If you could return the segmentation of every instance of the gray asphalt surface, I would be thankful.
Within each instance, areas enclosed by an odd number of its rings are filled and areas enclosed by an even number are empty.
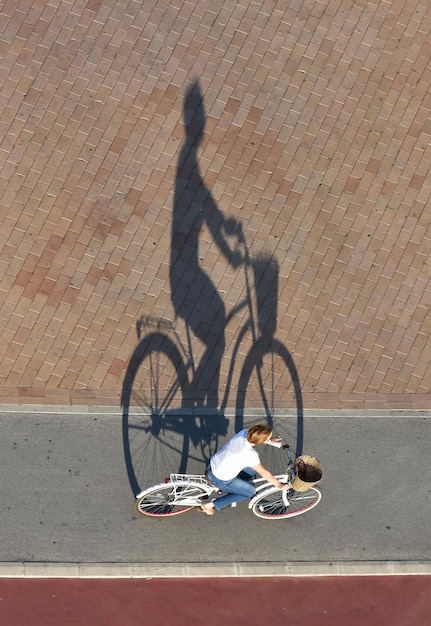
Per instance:
[[[9,408],[0,414],[1,430],[0,451],[2,466],[0,523],[2,531],[0,558],[2,562],[165,563],[193,562],[198,563],[311,561],[429,560],[431,556],[429,521],[431,506],[431,474],[429,461],[431,413],[344,413],[306,414],[303,423],[303,452],[316,455],[324,466],[323,500],[313,511],[291,520],[267,521],[256,518],[244,503],[207,517],[194,511],[169,519],[150,519],[136,513],[124,450],[121,411],[40,409],[26,410]],[[287,438],[295,432],[294,418],[280,415],[273,430]],[[204,471],[199,447],[190,442],[189,452],[193,470]],[[219,437],[219,445],[234,432],[231,418],[226,437]],[[139,462],[154,466],[154,461],[149,458]],[[138,463],[135,452],[131,463]]]

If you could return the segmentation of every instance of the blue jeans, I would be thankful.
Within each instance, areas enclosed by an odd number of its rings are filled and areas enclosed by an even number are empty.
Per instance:
[[[215,509],[219,510],[228,506],[234,503],[254,496],[256,492],[256,489],[252,482],[250,482],[255,473],[251,468],[246,468],[242,470],[241,474],[250,476],[248,480],[237,477],[230,480],[221,480],[215,477],[210,468],[207,468],[207,475],[211,483],[221,490],[228,493],[227,494],[215,499],[214,504]]]

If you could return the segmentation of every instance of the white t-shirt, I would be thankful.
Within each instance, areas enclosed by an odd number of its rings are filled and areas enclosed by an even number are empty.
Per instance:
[[[254,467],[260,464],[260,459],[258,454],[254,447],[247,441],[247,436],[248,430],[244,429],[238,433],[231,439],[217,452],[212,456],[210,462],[211,470],[215,477],[221,480],[230,480],[234,478],[246,467]]]

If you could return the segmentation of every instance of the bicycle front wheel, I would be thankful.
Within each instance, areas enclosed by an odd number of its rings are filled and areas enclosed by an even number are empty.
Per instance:
[[[318,489],[312,487],[305,492],[297,492],[292,489],[285,494],[280,490],[276,488],[267,490],[257,497],[252,506],[252,510],[255,515],[261,518],[268,519],[279,519],[297,516],[309,511],[313,508],[320,502],[322,495]]]
[[[137,499],[136,505],[137,511],[142,514],[154,517],[163,517],[176,515],[187,512],[196,505],[190,504],[190,500],[197,499],[205,495],[206,493],[205,489],[196,485],[188,484],[179,484],[170,483],[163,485],[159,485],[145,491],[143,495]]]

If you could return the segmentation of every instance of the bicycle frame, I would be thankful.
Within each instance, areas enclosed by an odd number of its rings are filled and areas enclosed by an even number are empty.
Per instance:
[[[171,504],[181,506],[198,506],[202,503],[202,499],[210,498],[213,494],[217,494],[221,493],[219,489],[208,482],[205,476],[194,476],[186,474],[171,474],[164,484],[173,486],[173,491],[171,495],[172,499]],[[250,500],[248,508],[251,508],[257,495],[261,495],[262,490],[274,487],[263,478],[259,478],[252,481],[256,488],[256,495]],[[187,487],[195,488],[198,487],[204,490],[205,493],[199,496],[187,497]],[[136,499],[138,500],[148,492],[154,488],[152,487],[137,494]],[[287,475],[278,475],[277,478],[282,482],[287,482]],[[175,490],[176,487],[182,488],[178,495]]]
[[[221,493],[219,489],[210,483],[204,475],[195,475],[189,474],[171,473],[169,477],[165,479],[164,484],[173,486],[172,499],[171,504],[181,506],[199,506],[202,502],[202,498],[205,499],[216,493]],[[289,444],[286,444],[280,447],[287,450],[288,458],[288,465],[284,474],[280,474],[276,476],[280,482],[289,483],[295,478],[295,470],[294,463],[291,456]],[[262,491],[269,489],[273,490],[273,485],[263,478],[256,478],[251,481],[256,488],[256,494],[250,500],[248,507],[251,509],[256,499],[261,496]],[[205,493],[201,495],[189,497],[187,495],[187,487],[203,489]],[[143,491],[136,495],[137,500],[153,489],[152,487]],[[288,499],[287,494],[289,490],[283,490],[283,499],[288,506]],[[180,487],[180,492],[176,494],[175,487]]]

